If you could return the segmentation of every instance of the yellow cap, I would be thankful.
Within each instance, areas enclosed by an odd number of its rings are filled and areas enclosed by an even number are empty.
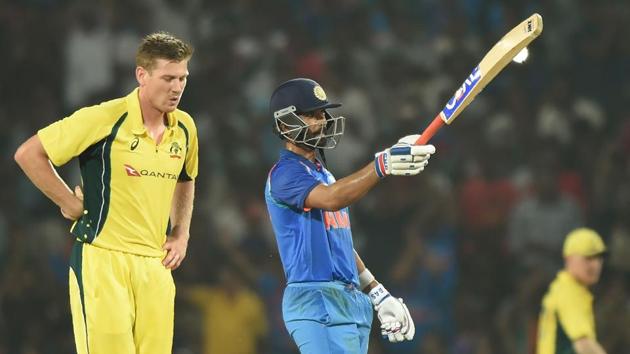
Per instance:
[[[587,228],[579,228],[570,232],[566,237],[563,248],[563,254],[565,257],[571,255],[579,255],[588,257],[604,253],[606,251],[606,247],[600,235],[594,230]]]

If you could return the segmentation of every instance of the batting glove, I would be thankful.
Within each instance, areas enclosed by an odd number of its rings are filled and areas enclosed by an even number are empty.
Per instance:
[[[414,145],[415,141],[419,138],[420,135],[410,135],[402,138],[397,143],[391,147],[375,154],[375,169],[378,176],[382,178],[388,175],[396,175],[407,176],[416,175],[423,171],[428,162],[431,154],[435,153],[435,147],[432,145]]]
[[[408,309],[401,298],[393,298],[381,283],[369,292],[369,295],[378,317],[381,324],[381,332],[382,336],[387,338],[391,342],[401,342],[405,340],[412,340],[415,333],[415,325]]]

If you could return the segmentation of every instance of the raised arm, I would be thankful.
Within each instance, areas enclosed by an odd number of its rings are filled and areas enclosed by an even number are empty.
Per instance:
[[[372,163],[370,163],[358,171],[329,185],[320,184],[311,191],[305,201],[305,207],[322,209],[330,211],[336,211],[348,206],[360,199],[371,189],[375,186],[380,179],[377,175]]]
[[[415,175],[423,171],[431,154],[435,153],[435,147],[431,145],[412,145],[420,135],[410,135],[400,139],[397,144],[376,154],[374,161],[356,172],[329,185],[320,184],[311,191],[304,203],[305,207],[322,209],[330,211],[336,211],[350,205],[361,198],[371,189],[375,186],[378,181],[388,175],[410,176]]]

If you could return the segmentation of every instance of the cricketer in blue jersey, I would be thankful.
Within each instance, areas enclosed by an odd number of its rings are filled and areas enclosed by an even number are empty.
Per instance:
[[[278,161],[270,170],[265,190],[265,198],[287,281],[282,304],[284,322],[289,333],[302,353],[367,353],[374,307],[381,323],[381,333],[393,342],[413,339],[415,331],[414,323],[403,301],[390,295],[365,266],[353,246],[348,206],[362,197],[383,178],[389,175],[411,176],[422,172],[435,148],[431,145],[414,146],[417,135],[405,137],[392,147],[375,154],[374,161],[358,171],[337,181],[325,166],[322,149],[334,148],[344,131],[344,117],[333,117],[327,110],[341,105],[329,102],[322,87],[313,80],[301,78],[286,81],[274,91],[270,103],[270,109],[274,116],[274,132],[286,142]]]

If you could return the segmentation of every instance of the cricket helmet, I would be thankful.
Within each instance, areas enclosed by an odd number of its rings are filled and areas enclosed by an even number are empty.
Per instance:
[[[340,107],[342,104],[329,102],[325,92],[321,86],[313,80],[304,78],[296,78],[283,83],[275,89],[270,100],[270,110],[274,118],[273,130],[280,138],[309,149],[331,149],[336,146],[344,132],[345,124],[345,118],[332,116],[326,109]],[[324,110],[325,122],[319,122],[308,124],[299,115],[307,115],[318,110]],[[316,134],[309,130],[309,126],[324,125]]]

